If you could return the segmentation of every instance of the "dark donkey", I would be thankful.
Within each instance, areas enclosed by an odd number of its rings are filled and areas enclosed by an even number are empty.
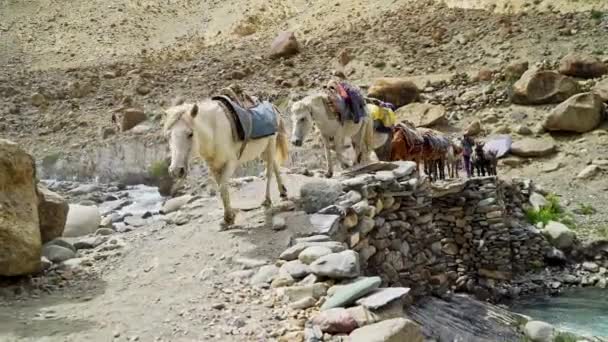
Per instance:
[[[490,176],[497,176],[497,152],[493,150],[488,151],[484,151],[485,142],[478,142],[475,146],[473,153],[472,159],[473,169],[477,171],[477,176],[486,176],[486,172]]]

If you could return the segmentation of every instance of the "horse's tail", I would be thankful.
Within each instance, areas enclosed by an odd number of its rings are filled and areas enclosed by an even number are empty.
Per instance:
[[[280,166],[288,159],[289,155],[289,150],[288,133],[283,120],[277,111],[278,128],[275,142],[276,148],[275,159]]]

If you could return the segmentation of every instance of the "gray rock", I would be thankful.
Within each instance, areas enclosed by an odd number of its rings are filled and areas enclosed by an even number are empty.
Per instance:
[[[560,250],[554,247],[552,249],[547,252],[545,256],[548,261],[551,262],[559,264],[564,264],[568,261],[564,253]]]
[[[419,326],[411,320],[403,318],[394,318],[359,328],[353,331],[349,336],[348,342],[423,342],[424,338]]]
[[[64,261],[76,257],[75,252],[67,248],[57,245],[45,245],[42,250],[42,255],[52,262],[55,263],[59,263]]]
[[[590,272],[597,273],[599,270],[599,265],[594,262],[584,262],[582,265],[583,269]]]
[[[311,297],[305,297],[301,299],[294,302],[290,304],[289,305],[290,308],[296,310],[304,310],[314,306],[315,305],[317,300],[315,298]]]
[[[160,213],[165,215],[169,213],[174,212],[178,210],[192,199],[192,196],[188,195],[172,198],[166,201],[163,205],[160,211]]]
[[[582,169],[576,177],[578,179],[590,179],[594,177],[602,171],[601,167],[600,167],[596,165],[588,165],[590,166],[586,166],[583,170]]]
[[[284,273],[288,274],[295,279],[300,279],[305,277],[310,274],[310,268],[299,260],[292,260],[294,261],[289,261],[283,264],[279,269],[279,273]]]
[[[61,266],[65,268],[72,269],[77,269],[79,268],[88,262],[88,260],[81,258],[74,258],[72,259],[66,260],[61,263]]]
[[[313,273],[319,276],[326,276],[326,277],[339,279],[344,278],[352,278],[357,277],[360,273],[359,256],[355,251],[347,250],[342,252],[326,255],[318,259],[310,265],[310,268]]]
[[[401,299],[407,296],[410,291],[410,288],[396,287],[392,287],[390,288],[384,288],[378,289],[373,292],[366,297],[360,299],[356,301],[357,304],[365,307],[372,310],[376,310],[381,308],[391,303],[396,300]]]
[[[44,246],[48,246],[55,245],[63,247],[68,249],[76,253],[77,249],[76,247],[69,242],[64,239],[60,238],[56,238],[46,243]]]
[[[296,245],[302,243],[324,242],[331,241],[330,237],[326,235],[313,235],[313,236],[298,238],[293,239],[291,245]]]
[[[554,327],[547,323],[540,321],[529,321],[524,327],[524,332],[527,338],[528,338],[533,342],[552,342],[554,337],[555,331]]]
[[[327,247],[321,246],[311,246],[302,251],[297,258],[304,264],[309,265],[318,259],[326,255],[333,253],[331,249]]]
[[[268,264],[267,260],[254,259],[242,257],[237,257],[233,259],[234,262],[244,266],[243,267],[246,269],[250,269],[260,267]]]
[[[325,242],[302,242],[290,247],[286,250],[280,255],[280,259],[289,261],[298,259],[299,254],[304,250],[309,247],[314,246],[320,246],[327,247],[335,253],[345,251],[346,247],[343,243],[331,241],[327,241]]]
[[[43,256],[41,256],[41,271],[45,271],[49,269],[52,265],[52,262],[45,257]]]
[[[333,235],[338,228],[340,220],[340,216],[336,215],[318,214],[314,214],[309,216],[309,221],[313,227],[313,231],[317,234]]]
[[[563,224],[558,222],[550,221],[546,226],[543,231],[551,243],[557,248],[561,250],[569,250],[572,246],[574,242],[575,238],[575,234],[568,227]]]
[[[92,236],[90,237],[84,238],[77,240],[79,241],[74,242],[74,247],[77,249],[92,249],[106,242],[109,238],[108,236]]]
[[[89,194],[100,190],[100,186],[93,184],[82,184],[73,189],[72,189],[67,192],[71,195],[75,195],[76,196],[80,195]]]
[[[74,204],[70,204],[63,236],[68,237],[78,237],[94,233],[98,228],[101,222],[101,218],[98,207],[93,206],[85,206]]]
[[[283,230],[287,228],[287,224],[285,219],[283,218],[278,216],[274,216],[272,219],[272,229],[276,231]]]
[[[393,172],[391,171],[378,171],[374,176],[375,179],[382,182],[392,182],[394,179],[395,181],[395,176]]]
[[[397,161],[391,163],[398,165],[398,168],[397,168],[392,171],[395,176],[395,177],[400,178],[408,176],[413,173],[416,169],[416,164],[415,162],[407,161]]]
[[[314,283],[314,284],[291,286],[289,287],[284,287],[277,289],[277,294],[280,296],[286,296],[291,302],[295,302],[307,297],[312,297],[318,299],[326,295],[328,287],[325,283]]]
[[[529,201],[532,206],[535,210],[539,210],[543,208],[549,204],[549,203],[545,198],[544,196],[538,193],[534,192],[530,195]]]
[[[100,228],[96,230],[95,235],[107,236],[110,235],[114,234],[116,232],[112,229],[108,228]]]
[[[303,185],[300,190],[300,204],[303,210],[308,213],[315,213],[320,210],[333,204],[335,204],[342,193],[342,186],[338,181],[332,180],[315,180],[317,181],[310,182]]]
[[[279,268],[274,265],[266,265],[261,267],[255,275],[251,278],[250,282],[252,285],[256,285],[269,284],[277,276],[279,272]]]

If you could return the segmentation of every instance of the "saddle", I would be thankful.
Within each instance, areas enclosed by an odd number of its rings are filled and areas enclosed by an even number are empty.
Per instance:
[[[221,90],[219,95],[213,96],[212,100],[217,101],[225,108],[227,113],[230,113],[230,120],[233,125],[232,130],[235,140],[243,142],[240,149],[239,158],[242,154],[249,140],[263,138],[274,134],[278,131],[277,112],[276,107],[267,101],[259,101],[253,97],[243,92],[236,86],[230,86]]]

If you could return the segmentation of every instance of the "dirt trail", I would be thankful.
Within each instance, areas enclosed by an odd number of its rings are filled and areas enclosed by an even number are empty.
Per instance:
[[[263,180],[257,180],[232,193],[235,208],[255,209],[239,213],[237,221],[243,228],[220,232],[222,214],[218,198],[206,198],[196,203],[199,208],[183,209],[191,221],[181,227],[160,221],[121,236],[127,241],[123,256],[107,261],[99,261],[93,266],[101,271],[99,279],[89,279],[86,288],[67,288],[64,292],[29,300],[0,302],[4,308],[0,312],[0,341],[149,341],[254,341],[267,340],[270,334],[284,324],[288,318],[272,310],[272,300],[264,291],[260,292],[243,283],[232,272],[243,270],[243,266],[233,260],[239,257],[261,260],[274,260],[287,244],[294,231],[305,231],[305,216],[296,212],[285,213],[288,229],[275,232],[265,221],[265,216],[260,207],[260,196],[265,186]],[[296,196],[305,177],[292,175],[286,177],[290,197]],[[273,190],[273,199],[278,203],[278,193]]]

